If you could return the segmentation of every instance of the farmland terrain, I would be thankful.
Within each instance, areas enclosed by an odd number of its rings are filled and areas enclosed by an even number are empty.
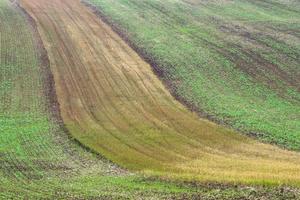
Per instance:
[[[283,147],[295,150],[300,150],[300,34],[300,1],[294,0],[287,1],[281,0],[169,0],[162,1],[156,0],[85,0],[98,8],[98,12],[126,38],[129,42],[145,59],[151,63],[157,73],[168,86],[174,96],[193,110],[210,119],[257,137],[265,142],[275,143]]]
[[[300,165],[299,154],[256,142],[233,131],[199,118],[196,114],[189,111],[173,98],[154,74],[150,66],[144,61],[115,33],[89,9],[76,0],[21,0],[21,8],[17,6],[16,1],[0,0],[0,183],[0,199],[223,199],[297,199],[300,195],[300,190],[291,187],[300,183],[299,171]],[[283,184],[291,186],[272,187],[233,185],[227,183],[248,183],[264,185]],[[129,172],[102,157],[98,153],[127,168],[150,176]],[[194,180],[209,181],[209,184],[183,182],[180,180]],[[165,178],[181,179],[177,181],[168,181],[155,178],[156,174]],[[219,182],[213,185],[210,181]]]
[[[194,189],[154,180],[147,180],[142,177],[131,174],[104,159],[85,149],[69,137],[64,128],[60,119],[53,89],[52,77],[47,60],[47,56],[43,50],[33,27],[29,23],[26,16],[17,8],[8,1],[0,0],[0,7],[0,116],[0,199],[53,199],[100,198],[104,199],[119,198],[135,199],[140,198],[165,199],[195,192]]]
[[[283,150],[273,146],[257,142],[247,137],[203,119],[188,110],[173,98],[153,72],[150,66],[134,51],[108,26],[79,1],[65,0],[55,0],[51,1],[43,0],[22,0],[21,5],[32,17],[35,21],[49,57],[51,70],[54,76],[55,86],[63,122],[72,136],[85,145],[112,161],[128,169],[149,175],[184,180],[193,180],[213,182],[258,184],[276,185],[281,184],[300,185],[300,164],[299,153]]]

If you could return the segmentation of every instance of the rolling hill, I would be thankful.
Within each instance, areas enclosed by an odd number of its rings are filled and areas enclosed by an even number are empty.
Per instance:
[[[283,150],[273,146],[260,143],[231,130],[199,118],[196,114],[191,112],[173,98],[153,72],[149,64],[144,61],[115,33],[89,9],[78,1],[44,0],[35,1],[31,0],[23,0],[20,5],[35,19],[37,27],[48,54],[63,122],[71,135],[84,145],[92,149],[112,161],[128,169],[141,172],[149,175],[160,176],[184,180],[193,180],[232,183],[273,184],[286,184],[299,185],[300,178],[295,171],[299,171],[300,167],[299,153]]]
[[[241,131],[249,135],[254,136],[265,142],[275,143],[283,147],[295,150],[300,150],[300,81],[300,38],[300,1],[268,0],[169,0],[164,1],[152,0],[87,0],[98,8],[98,11],[110,24],[114,26],[145,59],[151,63],[160,77],[168,86],[174,96],[190,108],[203,116]]]
[[[181,1],[90,0],[90,8],[76,0],[22,0],[18,2],[0,0],[0,199],[223,199],[296,199],[300,196],[299,183],[300,153],[259,142],[238,132],[253,133],[264,141],[273,142],[287,148],[298,150],[299,112],[299,69],[299,17],[299,5],[297,1],[284,2],[279,0],[251,1],[215,1],[193,0]],[[216,122],[199,117],[200,113],[204,117],[212,119]],[[227,127],[218,124],[225,123]]]

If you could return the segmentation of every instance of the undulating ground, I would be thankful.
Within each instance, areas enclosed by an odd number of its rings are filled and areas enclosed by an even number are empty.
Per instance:
[[[290,179],[292,184],[299,184],[299,154],[261,144],[204,120],[200,120],[172,98],[151,71],[150,66],[145,63],[114,33],[110,29],[75,0],[57,1],[22,1],[22,6],[35,18],[31,19],[14,3],[7,0],[0,0],[0,183],[0,199],[223,199],[297,199],[300,195],[299,189],[288,187],[253,187],[216,184],[202,185],[183,182],[168,182],[131,173],[113,164],[97,154],[92,152],[74,140],[72,136],[84,144],[114,160],[124,159],[123,150],[127,151],[129,145],[136,148],[127,152],[129,159],[128,165],[120,163],[129,168],[143,170],[148,162],[149,174],[160,174],[166,176],[166,169],[161,169],[172,155],[183,165],[182,170],[194,174],[196,166],[189,172],[185,167],[194,163],[188,163],[194,154],[199,157],[195,164],[202,159],[208,159],[207,166],[199,166],[199,175],[209,169],[211,174],[215,169],[222,181],[221,166],[218,162],[227,162],[236,160],[238,164],[228,165],[234,168],[222,179],[254,183],[251,173],[257,172],[257,176],[266,177],[266,183],[285,183]],[[127,147],[123,149],[124,145],[114,146],[114,150],[110,149],[110,154],[100,148],[94,148],[93,139],[99,144],[110,147],[116,138],[106,131],[92,132],[102,124],[93,120],[100,118],[99,109],[105,109],[105,127],[112,127],[111,119],[118,119],[122,126],[132,128],[137,131],[123,132],[128,136],[120,137]],[[147,160],[137,159],[140,163],[133,164],[131,159],[140,148],[143,152],[158,153],[153,155],[154,165]],[[108,110],[108,102],[125,104],[124,110],[120,111],[121,106],[117,106],[115,112]],[[179,113],[189,118],[191,127],[176,125],[187,121],[176,118]],[[115,86],[111,80],[124,80],[127,75],[128,79],[112,91],[109,87]],[[173,145],[162,147],[173,140],[177,142],[174,152],[170,149]],[[110,98],[100,103],[94,99],[99,99],[103,93]],[[234,169],[244,171],[241,176],[233,175]],[[143,119],[147,127],[135,126]],[[174,170],[174,178],[181,168],[175,165]],[[59,112],[59,107],[66,124],[65,128]],[[250,169],[249,165],[254,166],[256,160],[258,168]],[[138,112],[132,112],[136,109],[141,112],[146,109],[143,116]],[[127,88],[128,96],[123,94],[123,88]],[[155,119],[156,115],[160,120],[163,115],[166,122]],[[195,136],[190,131],[190,127],[195,128]],[[77,111],[84,106],[83,115]],[[85,71],[77,72],[83,69],[82,61],[86,66]],[[74,78],[65,79],[64,84],[60,81],[69,76]],[[57,104],[56,92],[56,88],[60,105]],[[177,147],[185,152],[175,152]],[[34,28],[37,21],[39,32]],[[165,156],[165,160],[154,161]],[[154,147],[162,148],[153,152]],[[125,118],[117,116],[125,113]],[[186,135],[180,130],[188,130]],[[211,134],[211,130],[216,134],[216,138]],[[56,83],[52,81],[52,72]],[[67,113],[66,105],[71,109]],[[163,137],[162,133],[172,137]],[[82,19],[91,20],[83,23]],[[217,148],[211,150],[212,144]],[[257,181],[263,184],[262,178]],[[80,48],[82,53],[76,54]],[[76,98],[80,90],[80,98]],[[39,40],[41,33],[43,41]],[[57,63],[63,60],[67,63]],[[99,79],[102,73],[104,79]],[[140,93],[140,99],[135,95]],[[114,130],[120,130],[118,125]],[[170,126],[170,132],[165,132]],[[94,29],[99,32],[90,32]],[[239,163],[244,164],[237,168]],[[44,43],[47,53],[43,48]],[[266,170],[272,170],[272,174]]]
[[[69,137],[62,127],[55,101],[55,94],[52,90],[51,76],[46,56],[37,42],[37,37],[24,14],[7,0],[0,0],[0,133],[0,199],[74,199],[78,198],[85,199],[92,198],[109,199],[113,198],[130,199],[163,199],[195,193],[196,189],[158,181],[145,179],[141,176],[133,175],[85,149]],[[213,190],[202,193],[209,195]],[[249,194],[250,190],[245,192]]]
[[[55,86],[64,124],[72,136],[85,145],[112,161],[128,169],[144,173],[151,176],[156,175],[175,179],[235,183],[268,184],[281,184],[300,185],[300,153],[283,150],[271,145],[263,144],[247,137],[203,119],[191,112],[173,98],[153,72],[149,64],[144,61],[107,25],[78,0],[22,0],[21,5],[32,17],[35,21],[49,57],[51,70],[54,76]]]
[[[192,109],[209,118],[259,138],[263,141],[278,144],[289,149],[300,150],[300,29],[300,1],[295,0],[165,0],[87,0],[96,6],[109,23],[114,25],[147,60],[151,62],[162,79],[169,87],[174,95]]]

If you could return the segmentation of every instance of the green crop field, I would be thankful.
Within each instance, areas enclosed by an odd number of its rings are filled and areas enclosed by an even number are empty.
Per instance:
[[[296,0],[287,1],[281,0],[215,0],[211,1],[203,0],[167,0],[163,1],[155,0],[88,0],[91,4],[95,5],[110,23],[129,40],[133,47],[143,54],[144,58],[152,63],[163,81],[168,84],[174,95],[192,109],[211,119],[257,137],[263,141],[277,144],[284,147],[295,150],[300,150],[300,95],[299,91],[300,79],[300,2]]]
[[[79,17],[85,7],[76,5],[76,0],[21,0],[21,8],[17,1],[0,0],[0,199],[194,199],[208,200],[257,199],[300,199],[298,153],[273,147],[239,135],[235,132],[197,117],[175,101],[149,71],[137,68],[146,65],[134,63],[136,56],[114,35],[109,35],[108,27],[102,26],[100,30],[107,34],[107,38],[95,37],[92,26],[100,26],[96,21],[85,23],[91,26],[85,26],[82,19],[94,19],[91,13],[85,11],[85,16]],[[89,0],[105,17],[155,68],[162,79],[177,98],[208,118],[257,136],[263,141],[275,143],[293,150],[300,150],[300,96],[299,92],[300,22],[300,3],[296,0],[251,0]],[[62,64],[65,60],[78,74],[69,79],[71,83],[80,82],[83,86],[80,94],[87,99],[84,106],[78,108],[75,99],[70,100],[76,109],[63,111],[72,113],[70,118],[76,114],[82,124],[62,120],[62,108],[57,99],[61,94],[54,90],[59,83],[54,80],[53,55],[58,55]],[[118,86],[109,91],[110,87],[101,88],[101,80],[91,73],[96,80],[80,79],[85,70],[99,67],[108,57],[112,60],[105,66],[109,76],[105,80],[115,79]],[[103,121],[119,138],[118,142],[111,138],[113,134],[106,134],[94,128],[103,124],[90,123],[88,114],[92,113],[95,118],[101,116],[101,98],[105,98],[103,106],[111,104],[113,108],[107,107]],[[115,91],[120,94],[125,91],[144,94],[134,101],[128,97],[120,103]],[[82,144],[73,137],[72,127],[68,123],[74,123],[75,134],[86,136],[84,130],[91,131],[93,137],[83,137],[87,142]],[[145,106],[146,113],[137,104],[153,104],[155,95],[164,98],[156,99],[159,108]],[[98,38],[114,41],[114,48],[121,46],[115,54],[110,52],[110,46]],[[122,71],[118,69],[121,56],[132,59],[127,64],[124,60]],[[171,113],[180,114],[190,120],[184,124]],[[193,131],[188,132],[194,126],[205,131],[198,135]],[[79,63],[84,61],[90,65],[80,72]],[[132,172],[118,165],[136,168],[138,172]],[[89,108],[96,112],[80,112],[82,107]],[[140,88],[140,77],[146,80],[143,87],[145,91]],[[34,13],[42,19],[30,18],[28,13]],[[76,51],[80,46],[83,55],[74,56]],[[101,147],[108,145],[106,154],[101,154]],[[112,127],[107,118],[120,123]],[[161,113],[165,114],[166,124],[161,123]],[[97,145],[90,145],[95,151],[86,147],[91,140]],[[201,182],[201,175],[207,179],[216,182]],[[118,79],[125,78],[129,80],[119,85]],[[102,89],[114,99],[101,94]],[[50,7],[60,3],[67,7]],[[86,48],[88,44],[93,44],[93,38],[99,42]],[[95,91],[100,94],[98,99],[93,95]],[[118,125],[124,128],[117,134]],[[114,163],[106,159],[111,158],[119,162]],[[170,102],[170,111],[164,110]],[[64,60],[66,51],[70,56]],[[135,154],[135,150],[146,153]],[[185,172],[190,179],[184,179]],[[42,22],[53,26],[43,26]],[[173,129],[181,134],[173,134]],[[103,68],[99,74],[106,73]],[[131,125],[127,130],[126,122]],[[63,41],[70,41],[67,46]],[[68,65],[61,65],[64,70]],[[96,87],[89,89],[90,84]],[[42,34],[45,30],[50,32]]]
[[[162,198],[162,199],[191,194],[195,193],[196,189],[165,182],[145,179],[141,176],[133,175],[89,152],[68,137],[60,125],[59,119],[55,118],[55,113],[51,112],[50,106],[54,106],[49,99],[49,88],[47,84],[49,77],[47,66],[42,66],[33,33],[24,15],[6,0],[0,0],[0,99],[0,199],[50,199],[101,198],[153,198]],[[213,191],[207,192],[207,196]]]

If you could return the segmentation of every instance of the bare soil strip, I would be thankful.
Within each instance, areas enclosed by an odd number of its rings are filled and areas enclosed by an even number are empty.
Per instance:
[[[174,99],[154,74],[149,64],[142,60],[117,34],[86,7],[77,0],[22,0],[21,5],[32,17],[36,23],[49,57],[51,70],[54,76],[55,86],[63,120],[68,130],[78,141],[103,155],[109,159],[125,167],[152,175],[162,175],[166,177],[207,181],[241,182],[246,183],[291,184],[300,185],[300,153],[286,151],[270,145],[260,143],[203,119],[199,119],[196,114],[189,111]]]

